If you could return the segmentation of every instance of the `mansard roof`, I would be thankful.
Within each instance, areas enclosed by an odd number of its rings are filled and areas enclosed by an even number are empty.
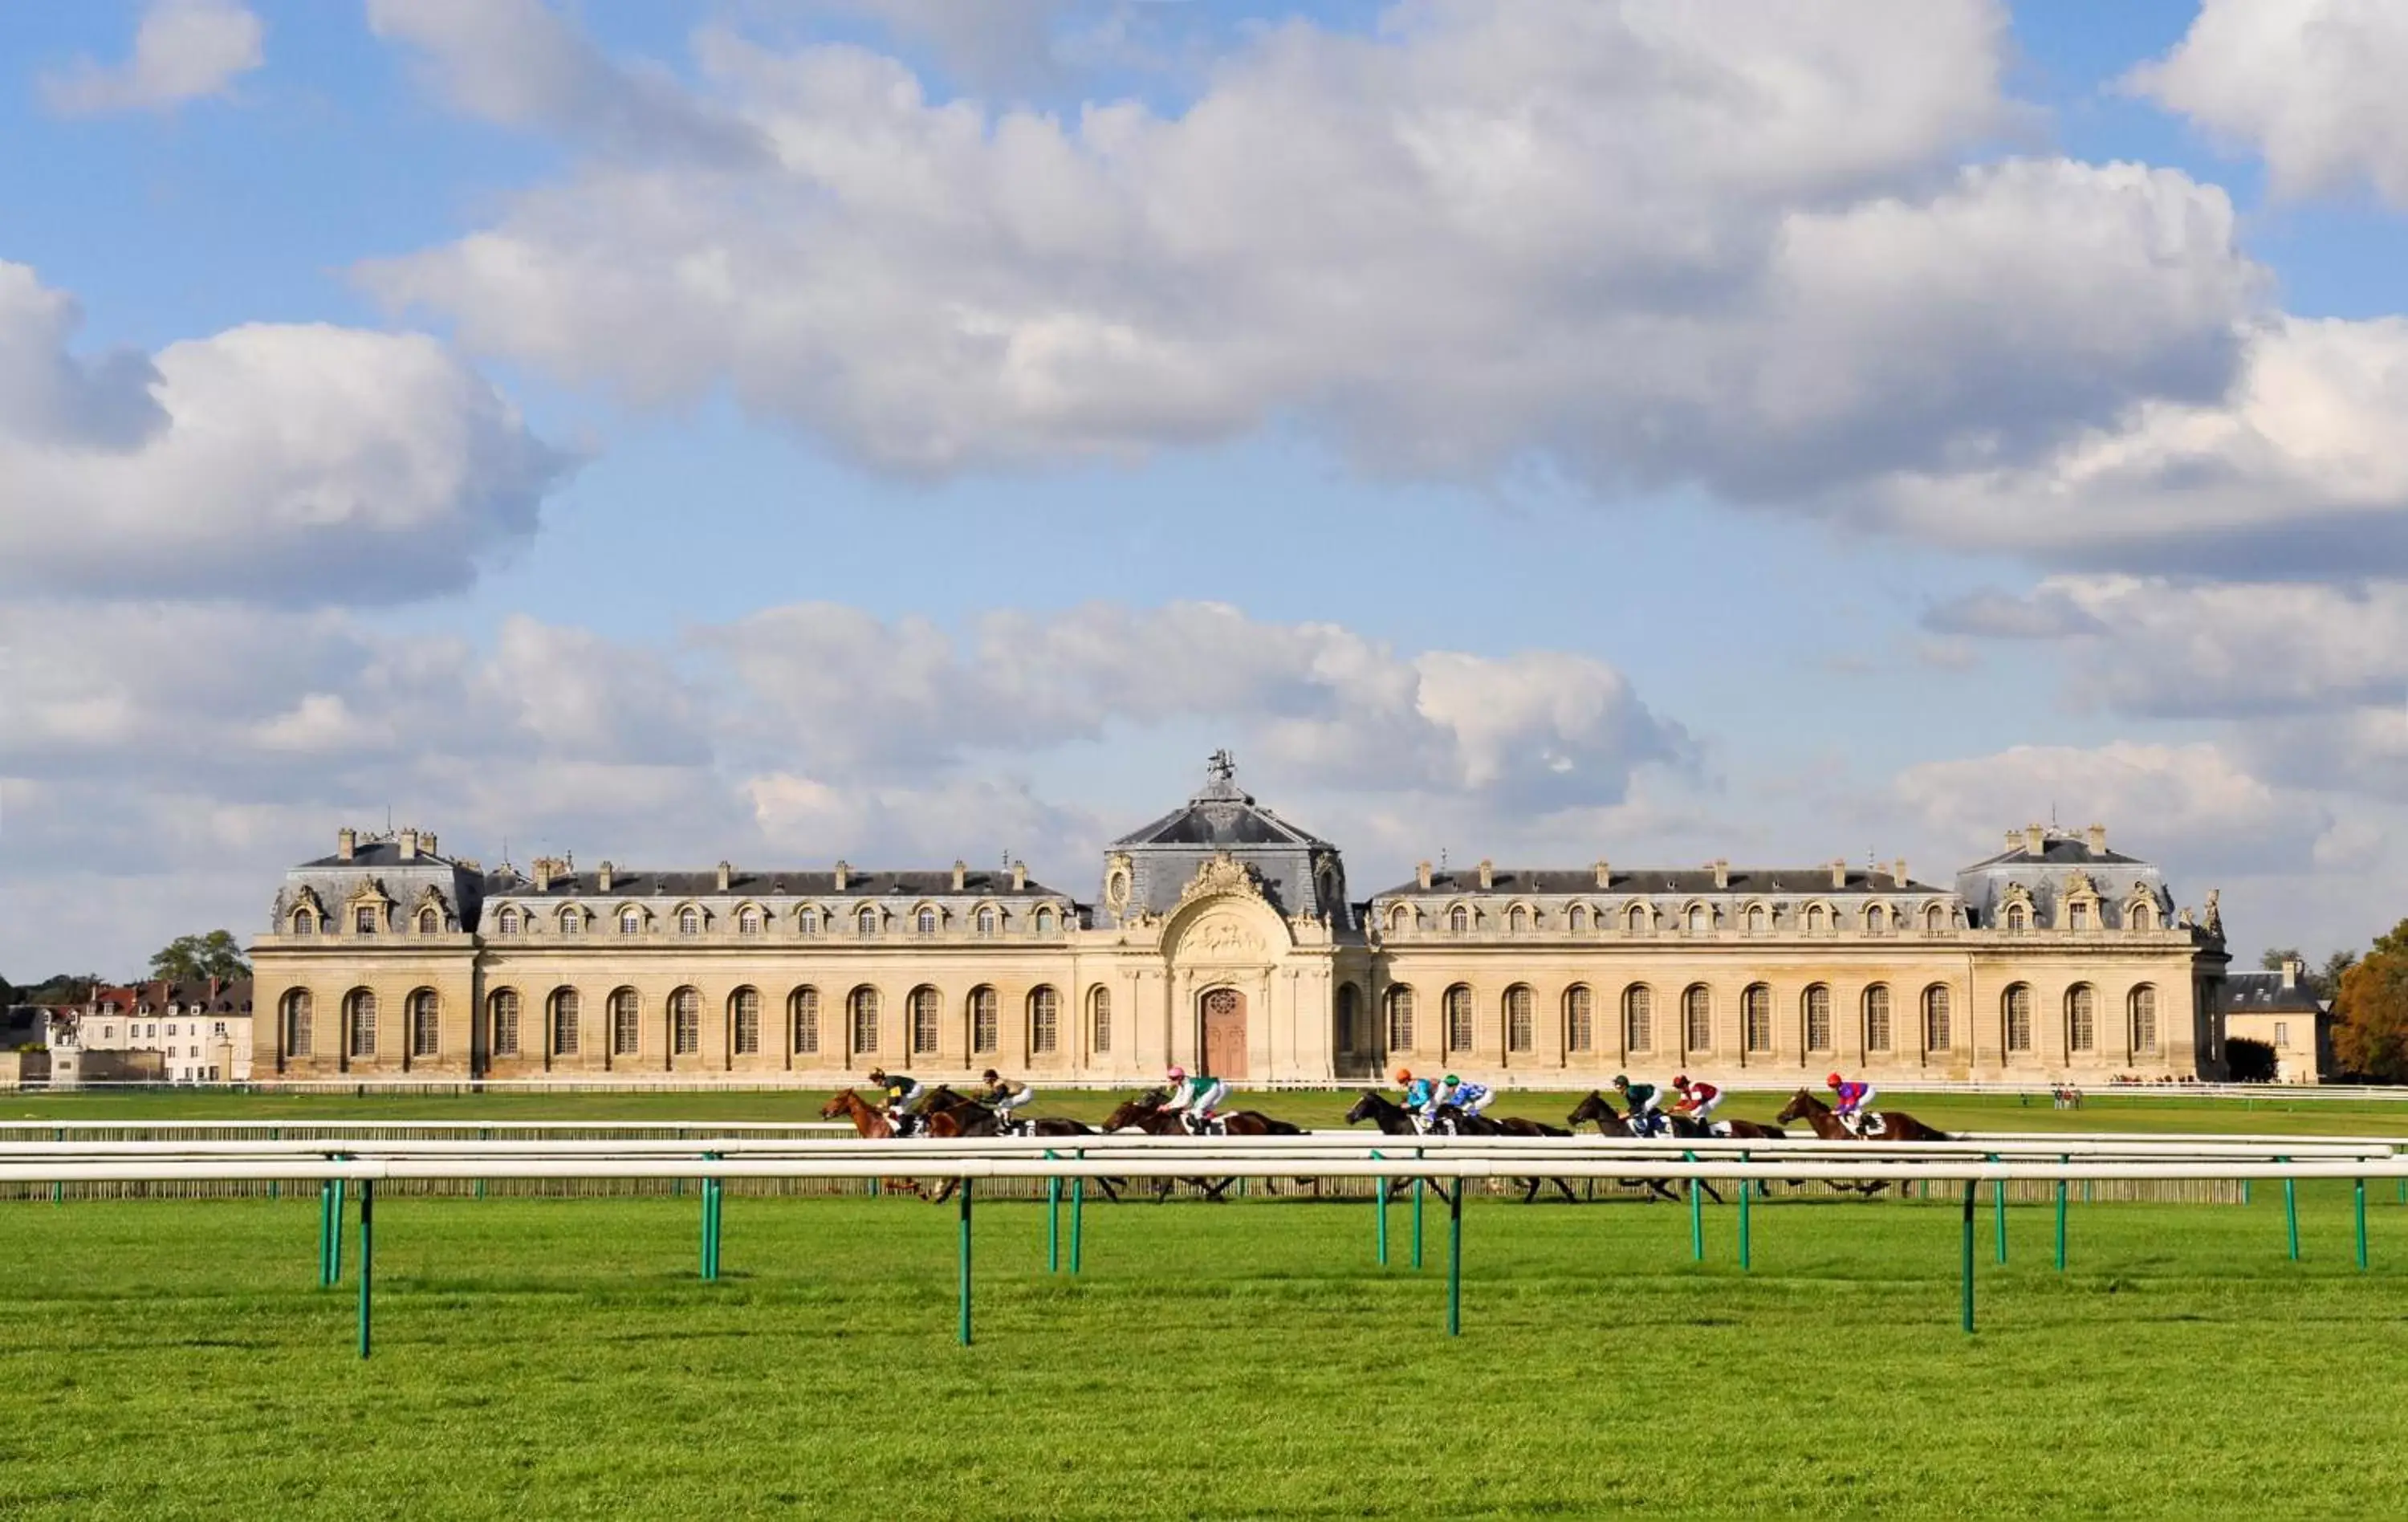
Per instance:
[[[544,890],[519,873],[497,874],[488,886],[491,896],[516,897],[749,897],[844,898],[897,895],[917,897],[968,897],[1068,899],[1069,896],[1030,878],[1015,888],[1008,872],[974,869],[965,873],[963,887],[954,888],[952,869],[848,869],[845,886],[838,888],[834,870],[778,869],[740,869],[731,872],[727,888],[721,889],[717,869],[658,870],[612,867],[609,889],[602,889],[599,871],[554,872]]]
[[[1700,896],[1780,894],[1811,897],[1836,894],[1905,893],[1925,894],[1947,891],[1880,869],[1847,869],[1843,886],[1834,886],[1831,863],[1805,867],[1728,868],[1727,883],[1718,885],[1714,869],[1612,869],[1606,887],[1598,887],[1595,868],[1567,869],[1494,868],[1489,887],[1481,888],[1477,871],[1437,870],[1426,889],[1415,880],[1381,892],[1377,897],[1534,895],[1575,896],[1598,894]]]
[[[1283,845],[1326,848],[1330,843],[1280,818],[1238,786],[1232,775],[1216,770],[1185,805],[1111,842],[1115,848],[1141,848],[1150,846],[1216,847]]]
[[[2221,997],[2223,1012],[2229,1013],[2269,1013],[2279,1012],[2323,1013],[2326,1008],[2305,985],[2287,980],[2281,970],[2246,970],[2228,972],[2224,977]]]

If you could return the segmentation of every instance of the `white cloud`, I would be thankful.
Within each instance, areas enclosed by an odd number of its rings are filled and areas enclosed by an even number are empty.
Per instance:
[[[2408,10],[2390,0],[2205,0],[2191,28],[2168,56],[2133,71],[2127,85],[2190,119],[2219,139],[2252,149],[2264,158],[2276,191],[2294,196],[2367,183],[2395,205],[2408,206]]]
[[[263,64],[263,27],[256,14],[236,0],[152,0],[137,27],[130,58],[121,65],[108,66],[85,58],[64,72],[47,76],[39,82],[44,102],[53,110],[67,115],[92,115],[131,110],[166,110],[192,100],[224,93],[236,79]]]
[[[68,298],[41,287],[25,266],[0,263],[0,591],[236,598],[289,603],[402,601],[467,583],[480,560],[533,534],[541,499],[565,475],[569,460],[534,437],[507,399],[433,338],[316,325],[250,325],[169,346],[150,357],[122,353],[82,362],[64,348],[77,316]]]

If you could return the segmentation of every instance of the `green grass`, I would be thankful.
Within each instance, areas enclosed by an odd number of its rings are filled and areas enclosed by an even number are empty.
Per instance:
[[[1755,1272],[1735,1269],[1735,1211],[1708,1208],[1708,1263],[1690,1262],[1688,1210],[1630,1203],[1526,1207],[1477,1198],[1465,1210],[1464,1336],[1444,1337],[1443,1210],[1429,1212],[1427,1269],[1406,1268],[1409,1209],[1393,1208],[1394,1266],[1376,1266],[1369,1206],[1287,1201],[1089,1207],[1082,1278],[1047,1274],[1043,1207],[987,1202],[977,1211],[977,1345],[954,1345],[955,1213],[909,1200],[728,1199],[723,1282],[696,1282],[696,1200],[384,1199],[378,1216],[376,1357],[354,1357],[356,1230],[340,1290],[316,1291],[314,1200],[7,1204],[0,1218],[0,1514],[33,1516],[816,1515],[1453,1517],[1597,1515],[2147,1515],[2391,1513],[2408,1481],[2408,1213],[2385,1187],[2372,1210],[2373,1272],[2355,1271],[2347,1186],[2302,1188],[2303,1263],[2286,1261],[2278,1187],[2248,1206],[2075,1205],[2071,1272],[2053,1270],[2048,1206],[2012,1210],[2010,1266],[1993,1263],[1988,1199],[1980,1208],[1980,1333],[1956,1329],[1958,1213],[1947,1204],[1777,1200],[1753,1210]]]

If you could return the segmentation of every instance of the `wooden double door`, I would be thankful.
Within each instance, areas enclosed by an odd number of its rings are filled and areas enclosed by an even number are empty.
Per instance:
[[[1247,1075],[1247,1001],[1242,992],[1226,987],[1210,990],[1200,998],[1201,1049],[1204,1070],[1216,1078],[1241,1079]]]

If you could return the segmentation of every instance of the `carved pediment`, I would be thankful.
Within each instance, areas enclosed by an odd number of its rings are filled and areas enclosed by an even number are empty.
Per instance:
[[[435,885],[430,883],[424,888],[413,908],[413,912],[432,907],[448,916],[451,910],[450,902],[444,894]]]
[[[1182,956],[1221,960],[1259,958],[1267,952],[1262,933],[1234,914],[1210,914],[1190,926],[1179,939]]]
[[[2097,893],[2092,880],[2086,872],[2077,869],[2070,875],[2065,891],[2067,897],[2097,897]]]
[[[1180,903],[1183,905],[1206,896],[1236,894],[1262,900],[1264,896],[1253,869],[1225,852],[1217,854],[1199,867],[1196,874],[1182,890]]]
[[[395,902],[389,894],[380,877],[368,877],[362,882],[348,897],[347,903],[354,905],[365,902],[380,904],[390,906]]]

